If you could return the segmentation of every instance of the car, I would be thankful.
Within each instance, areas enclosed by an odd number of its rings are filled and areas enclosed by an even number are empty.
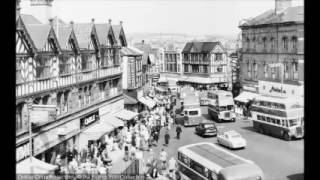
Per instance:
[[[216,136],[218,132],[217,128],[214,122],[203,122],[199,123],[195,128],[196,135],[197,134],[201,136]]]
[[[233,130],[229,131],[223,132],[222,133],[218,133],[217,138],[217,142],[222,145],[230,148],[233,149],[245,148],[247,145],[246,140],[237,132]]]

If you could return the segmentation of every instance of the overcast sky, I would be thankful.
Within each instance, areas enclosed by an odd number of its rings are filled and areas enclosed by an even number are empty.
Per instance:
[[[118,24],[121,19],[126,33],[181,33],[193,35],[231,35],[238,34],[240,31],[238,24],[241,19],[257,16],[267,10],[274,8],[275,0],[169,0],[82,0],[54,0],[52,11],[53,16],[57,16],[66,22],[70,22],[72,20],[76,22],[90,22],[93,17],[96,23],[107,23],[109,18],[112,19],[112,23]],[[32,14],[29,0],[22,0],[21,5],[21,12],[27,14]],[[293,6],[303,5],[303,0],[292,1]]]

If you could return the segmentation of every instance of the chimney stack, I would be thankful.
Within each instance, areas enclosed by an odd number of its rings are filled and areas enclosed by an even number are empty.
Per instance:
[[[290,7],[291,7],[291,5],[292,1],[290,0],[275,0],[275,12],[277,15],[280,14],[285,10]]]
[[[52,28],[53,26],[53,18],[50,18],[49,20],[49,24]]]
[[[120,25],[122,26],[123,22],[124,21],[120,21]]]
[[[110,25],[112,20],[110,18],[108,21]]]

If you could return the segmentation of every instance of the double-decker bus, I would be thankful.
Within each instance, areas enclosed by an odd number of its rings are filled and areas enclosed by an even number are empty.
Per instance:
[[[215,90],[213,91],[209,91],[208,94],[209,103],[208,106],[208,112],[211,117],[216,121],[221,122],[224,120],[225,121],[232,121],[234,122],[236,118],[233,96],[231,92],[222,90]]]
[[[199,99],[197,96],[193,95],[190,94],[184,98],[183,99],[182,111],[181,116],[185,118],[182,119],[184,120],[183,125],[186,126],[195,126],[199,124],[203,119],[201,111]]]
[[[304,138],[304,110],[303,106],[298,103],[296,98],[292,98],[274,97],[264,95],[260,95],[255,98],[252,103],[251,107],[251,111],[254,129],[261,133],[282,138],[289,141],[292,137],[297,138]]]
[[[217,146],[212,143],[204,142],[192,144],[181,147],[178,150],[178,169],[181,173],[183,179],[190,180],[251,180],[262,180],[264,176],[263,172],[260,167],[250,160],[248,160],[229,152]]]

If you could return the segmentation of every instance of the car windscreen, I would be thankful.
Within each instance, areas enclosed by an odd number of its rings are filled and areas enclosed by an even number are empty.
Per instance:
[[[189,111],[189,115],[192,116],[198,115],[198,111]]]
[[[204,127],[207,128],[214,128],[216,126],[213,124],[204,124]]]

